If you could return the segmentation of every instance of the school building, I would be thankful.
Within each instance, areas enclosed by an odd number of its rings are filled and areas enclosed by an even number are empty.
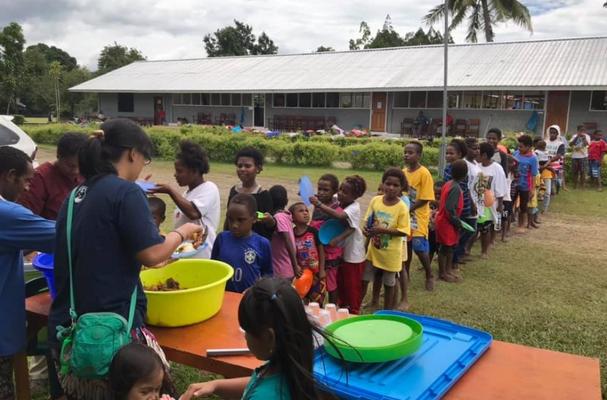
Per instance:
[[[70,91],[98,93],[99,110],[107,117],[124,117],[155,124],[183,121],[208,124],[239,124],[280,130],[321,129],[336,124],[344,129],[367,128],[374,132],[409,133],[420,110],[434,123],[427,129],[436,129],[441,121],[443,74],[443,46],[426,46],[303,54],[206,58],[196,59],[136,62],[73,87]],[[514,131],[531,130],[539,133],[551,124],[559,124],[566,132],[573,132],[577,125],[585,124],[591,129],[607,129],[607,37],[594,37],[517,42],[449,45],[448,114],[453,120],[450,130],[454,134],[482,135],[492,126]]]

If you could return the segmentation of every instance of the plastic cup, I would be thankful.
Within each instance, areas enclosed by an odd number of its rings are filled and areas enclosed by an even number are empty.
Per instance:
[[[345,319],[349,317],[349,310],[346,308],[341,308],[337,310],[337,320],[340,320]]]
[[[331,323],[331,317],[329,311],[325,310],[321,310],[320,309],[319,320],[321,327],[325,327]]]
[[[336,321],[337,317],[337,308],[335,304],[330,303],[326,304],[325,309],[326,310],[329,312],[331,318],[331,322]]]
[[[311,315],[315,316],[319,316],[320,314],[320,307],[319,303],[315,302],[311,302],[308,304],[308,308],[310,311]]]

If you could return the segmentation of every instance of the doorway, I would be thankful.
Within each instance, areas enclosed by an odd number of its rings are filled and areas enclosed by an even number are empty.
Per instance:
[[[155,96],[154,99],[154,125],[163,125],[166,119],[166,113],[164,109],[163,101],[163,97],[159,96]]]
[[[253,96],[254,118],[254,126],[259,127],[265,127],[265,94],[256,94]]]
[[[371,131],[380,132],[385,132],[386,118],[386,100],[387,96],[385,92],[383,93],[372,93],[372,108],[371,127]]]
[[[569,113],[570,91],[549,91],[546,104],[546,110],[544,132],[547,127],[556,124],[561,128],[561,132],[566,133],[568,128]]]

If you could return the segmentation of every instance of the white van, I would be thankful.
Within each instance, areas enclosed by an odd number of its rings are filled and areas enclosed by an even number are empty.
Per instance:
[[[6,115],[0,115],[0,146],[11,146],[23,151],[27,154],[34,160],[37,152],[37,145],[24,131],[12,122],[13,117]]]

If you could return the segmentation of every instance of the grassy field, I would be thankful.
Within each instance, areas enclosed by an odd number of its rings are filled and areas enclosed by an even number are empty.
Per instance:
[[[30,124],[47,124],[48,122],[48,117],[26,117],[25,119],[25,123]]]
[[[423,274],[414,266],[410,296],[412,312],[435,316],[488,331],[496,339],[536,347],[600,358],[603,393],[607,393],[607,320],[607,271],[602,251],[607,233],[607,195],[589,190],[564,192],[554,198],[551,210],[544,218],[540,229],[523,236],[511,237],[508,243],[500,244],[490,252],[490,260],[479,260],[477,247],[473,249],[473,260],[463,267],[464,281],[460,284],[437,283],[436,290],[430,294],[423,290]],[[304,174],[315,180],[327,169],[295,168],[267,165],[259,180],[265,185],[277,183],[287,186],[292,199],[296,198],[297,179]],[[209,179],[217,183],[223,198],[236,179],[233,165],[213,163]],[[176,364],[173,373],[179,389],[184,390],[190,382],[210,379],[210,375]],[[172,182],[172,163],[154,161],[149,168],[155,181]],[[369,193],[362,201],[364,208],[381,177],[380,172],[357,171],[368,180]],[[42,160],[52,158],[53,149],[44,146],[39,154]],[[350,170],[333,170],[340,178],[355,173]],[[165,226],[168,231],[171,223],[169,215]],[[170,199],[166,203],[172,207]]]

